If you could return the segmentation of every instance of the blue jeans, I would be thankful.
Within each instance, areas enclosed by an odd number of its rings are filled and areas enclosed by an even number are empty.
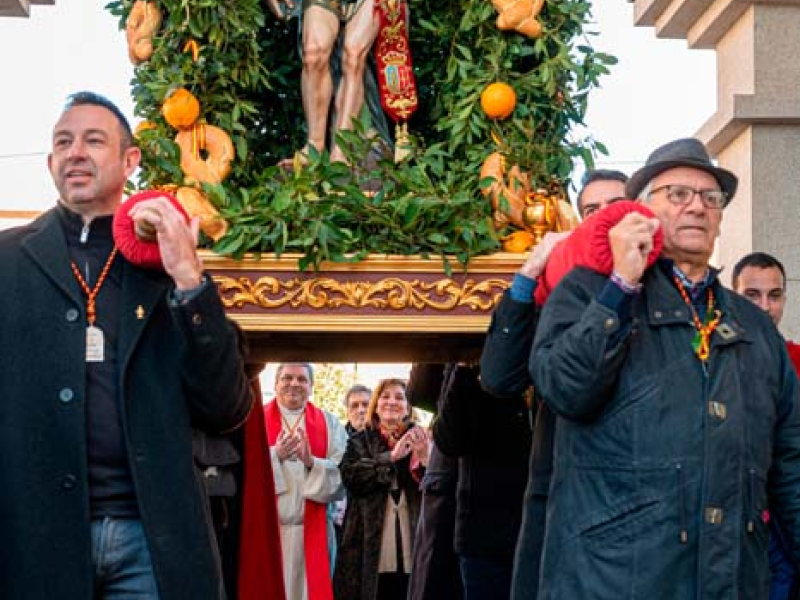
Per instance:
[[[459,556],[465,600],[509,600],[513,565],[513,558],[486,558],[461,554]]]
[[[106,517],[101,520],[93,520],[91,526],[95,597],[99,600],[158,600],[159,596],[150,554],[143,528],[139,520]]]

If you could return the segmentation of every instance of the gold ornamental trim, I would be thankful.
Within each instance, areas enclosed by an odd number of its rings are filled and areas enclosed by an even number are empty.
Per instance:
[[[467,279],[460,283],[450,277],[430,282],[418,279],[407,280],[396,277],[388,277],[375,281],[343,281],[323,276],[307,279],[296,278],[282,279],[271,276],[260,277],[254,281],[245,276],[236,278],[224,275],[215,275],[214,279],[219,289],[225,308],[239,308],[250,305],[266,309],[276,309],[287,307],[296,309],[306,307],[318,310],[347,308],[403,311],[409,309],[418,310],[451,311],[458,308],[466,307],[475,311],[487,312],[492,310],[509,284],[505,279],[496,278],[479,281]]]
[[[357,262],[323,262],[319,272],[332,273],[348,272],[357,273],[382,272],[434,273],[445,274],[442,258],[424,258],[417,256],[379,255],[370,255]],[[200,255],[206,268],[213,271],[299,272],[298,263],[303,254],[283,254],[279,259],[272,255],[247,255],[240,260],[224,257],[207,250],[201,250]],[[512,253],[497,253],[492,255],[475,257],[471,258],[465,271],[469,274],[478,274],[487,273],[498,274],[507,273],[509,278],[519,269],[527,255]],[[449,257],[453,274],[462,274],[464,270],[454,257]]]
[[[378,315],[371,316],[355,315],[348,316],[336,315],[302,314],[288,315],[284,313],[268,315],[260,314],[241,314],[233,313],[228,315],[247,331],[286,332],[296,333],[305,331],[346,332],[404,332],[447,333],[484,333],[490,324],[490,315],[461,316],[457,315],[420,316]]]
[[[446,273],[441,258],[424,258],[417,256],[372,255],[357,262],[323,263],[318,271],[299,271],[298,262],[303,256],[295,253],[277,258],[273,255],[247,256],[239,261],[205,251],[201,255],[217,286],[228,316],[236,321],[247,331],[303,333],[308,332],[402,332],[412,336],[416,333],[469,334],[486,332],[492,313],[526,255],[503,253],[471,259],[466,270],[451,258],[452,273]]]

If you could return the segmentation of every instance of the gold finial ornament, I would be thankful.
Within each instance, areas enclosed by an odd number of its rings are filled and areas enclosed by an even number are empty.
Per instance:
[[[523,220],[528,229],[533,233],[535,245],[539,243],[547,232],[556,230],[557,218],[556,220],[557,207],[555,203],[557,199],[549,194],[548,190],[540,188],[533,192],[528,193],[526,200],[526,207],[523,212]]]
[[[395,152],[394,159],[395,163],[400,163],[410,156],[411,152],[411,148],[407,124],[406,122],[396,124],[395,143]]]

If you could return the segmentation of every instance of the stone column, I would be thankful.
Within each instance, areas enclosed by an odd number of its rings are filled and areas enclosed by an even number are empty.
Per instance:
[[[718,249],[718,261],[727,271],[724,281],[729,284],[730,271],[740,256],[752,251],[763,251],[775,255],[786,267],[789,298],[781,328],[789,338],[800,339],[800,0],[634,0],[634,21],[637,26],[653,26],[658,37],[686,39],[691,48],[715,49],[717,58],[717,110],[696,134],[707,146],[720,165],[736,173],[740,177],[739,190],[733,203],[726,209]],[[665,74],[665,80],[680,83],[679,74]]]

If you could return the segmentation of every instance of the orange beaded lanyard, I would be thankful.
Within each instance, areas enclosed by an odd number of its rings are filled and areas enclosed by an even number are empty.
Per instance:
[[[71,263],[71,268],[79,284],[87,297],[87,321],[90,326],[94,326],[96,318],[96,298],[101,288],[104,283],[118,250],[116,246],[114,246],[102,270],[94,287],[90,289],[87,283],[82,276],[77,266],[73,260]]]
[[[696,332],[692,342],[692,346],[699,359],[703,362],[707,361],[710,354],[710,337],[721,321],[722,314],[720,310],[714,308],[715,302],[713,291],[710,286],[707,289],[707,306],[705,324],[700,320],[697,312],[683,284],[677,276],[672,277],[684,301],[690,309],[692,319]]]
[[[303,419],[305,414],[305,406],[298,416],[293,425],[290,425],[285,415],[281,412],[281,418],[284,425],[289,435],[289,436],[293,436],[298,427]]]

